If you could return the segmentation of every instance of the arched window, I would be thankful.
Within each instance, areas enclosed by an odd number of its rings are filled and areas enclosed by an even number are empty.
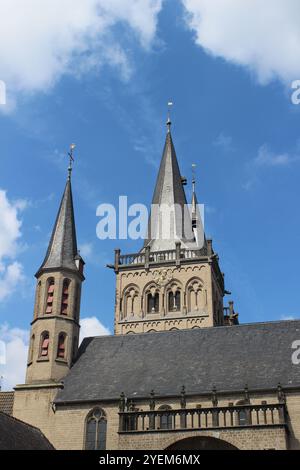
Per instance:
[[[49,353],[49,345],[50,341],[49,338],[49,334],[48,332],[44,332],[41,336],[40,356],[40,357],[45,358],[47,358]]]
[[[66,334],[64,333],[60,333],[58,339],[57,358],[65,359],[66,357]]]
[[[176,311],[180,311],[181,309],[181,294],[179,290],[174,291],[176,292],[171,291],[169,292],[168,301],[168,310],[169,312]]]
[[[158,292],[154,293],[155,294],[149,293],[147,296],[147,313],[158,313],[159,311],[159,294]]]
[[[194,278],[192,279],[191,279],[187,287],[186,294],[187,292],[187,304],[188,312],[195,312],[203,308],[204,308],[204,301],[203,282],[198,278]]]
[[[172,429],[173,427],[173,418],[171,414],[167,412],[171,410],[171,407],[168,405],[164,405],[160,407],[159,406],[158,411],[166,411],[166,412],[160,415],[160,429]]]
[[[46,310],[46,314],[52,314],[53,312],[53,304],[54,292],[55,282],[53,278],[50,278],[47,282],[47,295]]]
[[[67,315],[68,311],[69,295],[69,291],[70,281],[67,279],[65,279],[63,283],[62,297],[61,306],[61,315]]]
[[[138,299],[139,297],[139,288],[135,285],[131,285],[126,287],[123,294],[122,310],[122,318],[127,318],[125,317],[139,315],[140,311],[140,304]]]
[[[86,426],[86,433],[85,446],[86,450],[106,450],[106,445],[107,423],[106,416],[103,410],[97,408],[92,410],[87,419]]]

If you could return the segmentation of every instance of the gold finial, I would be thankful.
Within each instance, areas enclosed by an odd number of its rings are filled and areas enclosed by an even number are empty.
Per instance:
[[[168,132],[170,132],[171,124],[170,114],[170,110],[173,105],[173,103],[174,102],[170,101],[168,103],[168,115],[167,124]]]
[[[70,150],[68,154],[69,158],[68,176],[69,180],[70,179],[72,170],[72,168],[74,160],[74,151],[76,147],[76,144],[71,144],[70,146]]]

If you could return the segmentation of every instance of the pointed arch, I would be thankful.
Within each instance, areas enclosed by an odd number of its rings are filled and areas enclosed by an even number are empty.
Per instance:
[[[185,292],[186,292],[187,306],[187,310],[188,312],[192,312],[196,311],[196,312],[201,309],[204,308],[205,302],[203,291],[204,281],[200,278],[195,276],[187,282]]]
[[[40,339],[39,356],[39,357],[43,359],[47,359],[49,356],[49,352],[50,338],[49,331],[44,331],[41,335]]]
[[[168,283],[165,289],[166,312],[172,313],[173,312],[181,312],[183,304],[183,291],[182,284],[179,280],[175,279],[174,279]]]
[[[57,358],[60,359],[66,359],[67,355],[67,335],[65,332],[61,332],[58,336],[57,351]]]
[[[71,280],[67,278],[65,279],[64,279],[62,288],[61,305],[60,314],[65,316],[68,315],[69,299],[70,290]]]
[[[144,314],[159,313],[161,310],[161,290],[159,286],[153,281],[151,281],[144,287],[142,295],[143,309]]]
[[[121,319],[127,318],[129,316],[138,316],[140,313],[140,305],[138,301],[140,297],[140,291],[139,287],[135,284],[132,283],[125,287],[123,291],[122,297],[121,308]]]
[[[106,450],[107,426],[107,419],[106,414],[104,410],[98,407],[97,407],[92,410],[88,414],[86,419],[85,430],[85,450]]]
[[[46,301],[45,314],[49,315],[53,314],[53,305],[54,299],[55,285],[55,281],[54,277],[51,277],[47,279],[46,284]]]

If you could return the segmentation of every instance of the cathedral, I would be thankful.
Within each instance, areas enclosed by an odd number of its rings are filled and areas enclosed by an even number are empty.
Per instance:
[[[114,335],[85,338],[79,347],[80,309],[85,264],[77,248],[76,232],[71,181],[72,171],[71,166],[45,258],[36,273],[36,293],[30,333],[30,342],[25,383],[16,385],[14,392],[0,393],[0,405],[5,404],[7,414],[38,429],[54,449],[81,450],[136,450],[233,449],[268,450],[300,449],[300,361],[293,360],[293,345],[300,340],[300,321],[282,321],[242,324],[232,302],[224,307],[224,298],[227,294],[218,256],[210,239],[198,240],[199,213],[194,179],[191,206],[191,217],[179,218],[173,212],[170,221],[171,227],[169,238],[159,236],[159,214],[151,214],[147,239],[137,253],[125,254],[116,249],[109,268],[113,269],[116,281]],[[181,174],[172,138],[171,123],[168,119],[166,138],[151,207],[174,204],[182,208],[188,204],[184,188],[186,181]]]

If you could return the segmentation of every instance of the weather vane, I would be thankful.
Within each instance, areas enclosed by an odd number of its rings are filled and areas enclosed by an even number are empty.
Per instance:
[[[196,169],[197,165],[194,163],[193,162],[192,167],[193,183],[195,183],[196,179]]]
[[[69,169],[68,167],[69,177],[70,177],[72,171],[72,167],[74,160],[74,151],[76,147],[75,143],[70,145],[70,150],[68,154],[69,158]]]
[[[168,117],[167,124],[169,133],[170,131],[171,124],[170,113],[171,107],[173,106],[173,102],[171,101],[169,101],[168,104]]]

